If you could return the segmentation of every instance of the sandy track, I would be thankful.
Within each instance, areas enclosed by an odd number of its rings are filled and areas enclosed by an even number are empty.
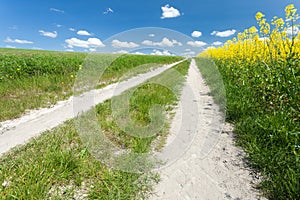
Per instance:
[[[140,84],[146,80],[153,77],[158,75],[183,61],[180,61],[175,63],[168,65],[162,67],[154,70],[147,73],[141,74],[123,82],[110,85],[102,89],[97,90],[93,90],[89,92],[85,93],[78,98],[76,97],[77,102],[84,101],[81,108],[77,108],[73,109],[73,102],[75,101],[73,97],[71,97],[67,100],[59,102],[51,108],[45,108],[37,110],[32,111],[20,118],[12,120],[5,121],[0,123],[0,156],[4,153],[8,151],[15,146],[24,144],[32,138],[37,136],[44,131],[49,130],[61,124],[67,120],[74,118],[80,112],[89,110],[93,106],[111,98],[113,96],[118,95],[124,91]]]
[[[171,126],[170,135],[163,153],[174,140],[174,138],[185,141],[187,137],[190,137],[191,121],[197,120],[197,130],[187,151],[174,162],[170,164],[158,171],[161,175],[161,179],[150,199],[153,200],[190,200],[243,199],[262,199],[254,188],[255,184],[259,181],[258,176],[250,175],[253,173],[247,168],[243,159],[244,155],[243,151],[234,145],[234,138],[231,125],[222,123],[222,118],[217,105],[213,101],[212,97],[208,95],[210,90],[205,83],[194,61],[192,61],[189,71],[187,81],[183,89],[178,109]],[[192,87],[194,96],[191,98],[186,91]],[[183,117],[191,120],[185,124]],[[182,151],[178,145],[177,151]],[[197,107],[197,109],[188,109],[192,107]]]

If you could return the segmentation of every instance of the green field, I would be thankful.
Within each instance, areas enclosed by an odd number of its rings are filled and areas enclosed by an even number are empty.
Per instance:
[[[65,99],[72,95],[72,90],[78,71],[86,66],[86,59],[92,57],[88,54],[84,53],[73,53],[46,51],[27,50],[15,49],[0,49],[0,121],[18,117],[25,113],[25,111],[42,107],[48,107],[56,103],[57,101]],[[125,74],[137,66],[149,63],[165,64],[174,62],[183,58],[179,57],[156,56],[138,55],[124,55],[120,56],[114,55],[115,60],[107,68],[103,74],[99,75],[99,88],[111,83],[116,82]],[[112,56],[103,54],[97,56],[106,59]],[[147,66],[144,71],[149,70],[151,66]],[[96,71],[93,75],[97,75]],[[107,60],[113,60],[111,58]]]

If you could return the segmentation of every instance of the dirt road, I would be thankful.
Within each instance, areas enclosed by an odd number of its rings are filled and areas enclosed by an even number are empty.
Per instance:
[[[155,200],[199,200],[236,199],[262,199],[254,188],[255,184],[258,180],[246,166],[243,151],[234,145],[234,138],[231,125],[224,123],[224,118],[209,93],[209,88],[205,83],[196,65],[194,60],[190,67],[186,84],[182,92],[181,100],[171,127],[171,132],[165,148],[162,153],[167,152],[170,145],[177,139],[177,144],[185,144],[187,139],[191,142],[189,146],[177,160],[158,171],[161,176],[161,180],[155,189],[154,193],[150,199]],[[172,153],[179,155],[177,151],[184,151],[183,147],[188,145],[180,145]],[[191,133],[194,125],[193,120],[196,120],[196,133]],[[186,91],[191,89],[192,88],[194,95],[192,96]],[[172,157],[169,151],[166,156]],[[185,121],[181,118],[190,119]]]

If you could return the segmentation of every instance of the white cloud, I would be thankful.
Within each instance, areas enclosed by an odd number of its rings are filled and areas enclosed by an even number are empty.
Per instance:
[[[228,37],[235,34],[236,32],[236,30],[232,29],[233,30],[219,31],[214,31],[210,34],[213,35],[220,37]]]
[[[155,34],[150,34],[147,36],[151,37],[155,37]]]
[[[188,40],[187,45],[189,45],[193,47],[202,47],[207,45],[208,44],[202,41],[189,41]]]
[[[40,34],[41,35],[47,37],[56,38],[58,34],[57,33],[56,31],[52,32],[47,32],[43,30],[39,30]]]
[[[167,50],[160,51],[155,49],[156,50],[152,50],[154,51],[150,54],[153,55],[166,56],[170,56],[174,54],[172,54]]]
[[[113,40],[111,43],[114,48],[135,48],[139,46],[138,44],[131,42],[124,42],[117,40]]]
[[[145,53],[139,52],[138,51],[133,54],[140,55],[145,55]]]
[[[190,57],[196,56],[195,55],[196,53],[190,49],[185,49],[185,53],[184,51],[183,56]]]
[[[105,46],[101,41],[100,39],[96,38],[90,38],[87,40],[81,40],[77,38],[69,38],[71,39],[66,39],[65,42],[67,43],[67,47],[73,49],[71,48],[78,47],[85,48],[87,49],[103,47]]]
[[[61,10],[55,8],[51,8],[48,10],[61,13],[65,13],[63,12],[65,11]]]
[[[57,26],[59,28],[63,26],[60,24],[56,24],[56,28]]]
[[[260,37],[259,40],[262,41],[269,41],[269,37]]]
[[[7,45],[4,47],[9,48],[17,48],[15,46]]]
[[[74,52],[74,49],[67,49],[64,51],[73,52]]]
[[[212,45],[217,46],[224,44],[223,43],[219,41],[216,41],[212,43]]]
[[[144,45],[153,46],[155,46],[155,44],[158,44],[154,42],[149,40],[145,40],[141,43]],[[158,46],[159,45],[157,45],[157,46]]]
[[[202,36],[202,32],[198,31],[193,31],[191,35],[192,37],[196,37],[197,38]]]
[[[291,27],[287,28],[286,33],[288,33],[286,34],[290,36],[294,35],[294,36],[298,34],[300,31],[298,27],[294,26],[293,28]]]
[[[76,31],[75,29],[71,27],[71,28],[68,29],[73,32]]]
[[[33,44],[33,42],[32,41],[24,40],[16,39],[12,39],[9,37],[7,37],[5,41],[7,43],[11,43],[26,44]]]
[[[121,51],[112,52],[115,54],[128,54],[129,52],[125,50],[119,50]]]
[[[79,35],[84,36],[91,36],[92,34],[85,30],[80,30],[76,33]]]
[[[216,47],[214,46],[209,46],[205,48],[202,50],[204,51],[211,49],[216,49]]]
[[[33,47],[30,49],[37,50],[44,50],[42,48],[38,47]]]
[[[169,7],[171,6],[168,4],[166,5],[162,7],[161,6],[162,12],[161,20],[162,19],[168,18],[172,18],[179,17],[181,15],[179,10],[173,7]]]
[[[107,8],[106,11],[103,12],[104,15],[105,13],[105,15],[109,13],[113,13],[114,12],[111,8]]]
[[[96,52],[98,50],[95,48],[90,48],[89,51],[92,52]]]
[[[163,38],[161,42],[155,42],[148,40],[144,40],[142,43],[143,45],[152,46],[169,47],[173,47],[175,45],[182,46],[182,43],[177,41],[178,40],[171,40],[165,37],[166,38]]]

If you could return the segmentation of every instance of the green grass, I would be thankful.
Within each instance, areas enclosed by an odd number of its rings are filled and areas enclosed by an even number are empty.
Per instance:
[[[214,60],[222,76],[226,91],[227,103],[226,111],[227,113],[227,120],[234,123],[235,127],[235,131],[238,135],[237,141],[245,150],[253,168],[263,174],[263,181],[259,186],[269,199],[300,199],[300,114],[300,89],[300,59],[295,58],[289,58],[285,61],[281,60],[271,63],[256,62],[253,66],[245,62],[236,64],[234,60]]]
[[[224,114],[225,116],[226,112],[226,90],[223,81],[222,76],[219,72],[218,68],[213,61],[214,60],[202,58],[196,58],[196,63],[201,73],[205,80],[206,84],[208,84],[210,88],[211,95],[213,96],[214,100],[219,106],[220,112]]]
[[[88,195],[88,199],[144,199],[152,187],[153,182],[160,180],[157,174],[144,172],[139,174],[126,172],[109,168],[94,158],[89,152],[87,146],[83,144],[81,139],[74,126],[74,119],[52,130],[44,133],[24,146],[14,149],[0,158],[0,184],[7,180],[10,184],[5,187],[0,187],[0,199],[72,199],[79,192],[83,193]],[[121,96],[133,90],[130,100],[130,115],[135,123],[142,126],[150,123],[149,109],[154,105],[158,104],[161,105],[164,111],[164,118],[166,118],[166,114],[172,110],[172,106],[178,101],[177,97],[183,84],[183,79],[179,79],[169,70],[154,78],[144,84],[123,93]],[[112,100],[108,100],[103,103],[95,107],[99,124],[108,138],[117,145],[126,147],[135,152],[151,152],[152,146],[152,142],[159,136],[165,137],[168,132],[168,122],[164,124],[163,129],[154,136],[147,138],[138,138],[130,136],[120,129],[113,117],[111,107]],[[189,65],[189,61],[185,61],[173,68],[186,76]],[[175,90],[171,90],[159,84],[153,84],[153,82],[159,83],[163,81],[171,86]]]
[[[88,60],[93,56],[85,53],[70,53],[62,52],[44,51],[13,49],[0,49],[0,121],[15,118],[20,116],[28,110],[52,105],[58,101],[63,100],[72,95],[72,90],[77,76],[77,72],[82,68],[91,67]],[[116,82],[125,74],[137,66],[149,63],[158,63],[162,64],[171,63],[183,59],[179,57],[153,56],[125,55],[118,58],[119,55],[96,55],[101,59],[106,61],[107,66],[102,65],[102,70],[106,69],[103,74],[94,71],[93,76],[96,76],[100,86],[102,87],[111,83]],[[146,71],[154,66],[150,65],[130,75],[132,76],[137,73]],[[95,58],[91,61],[97,61]],[[115,60],[111,63],[114,58]]]

